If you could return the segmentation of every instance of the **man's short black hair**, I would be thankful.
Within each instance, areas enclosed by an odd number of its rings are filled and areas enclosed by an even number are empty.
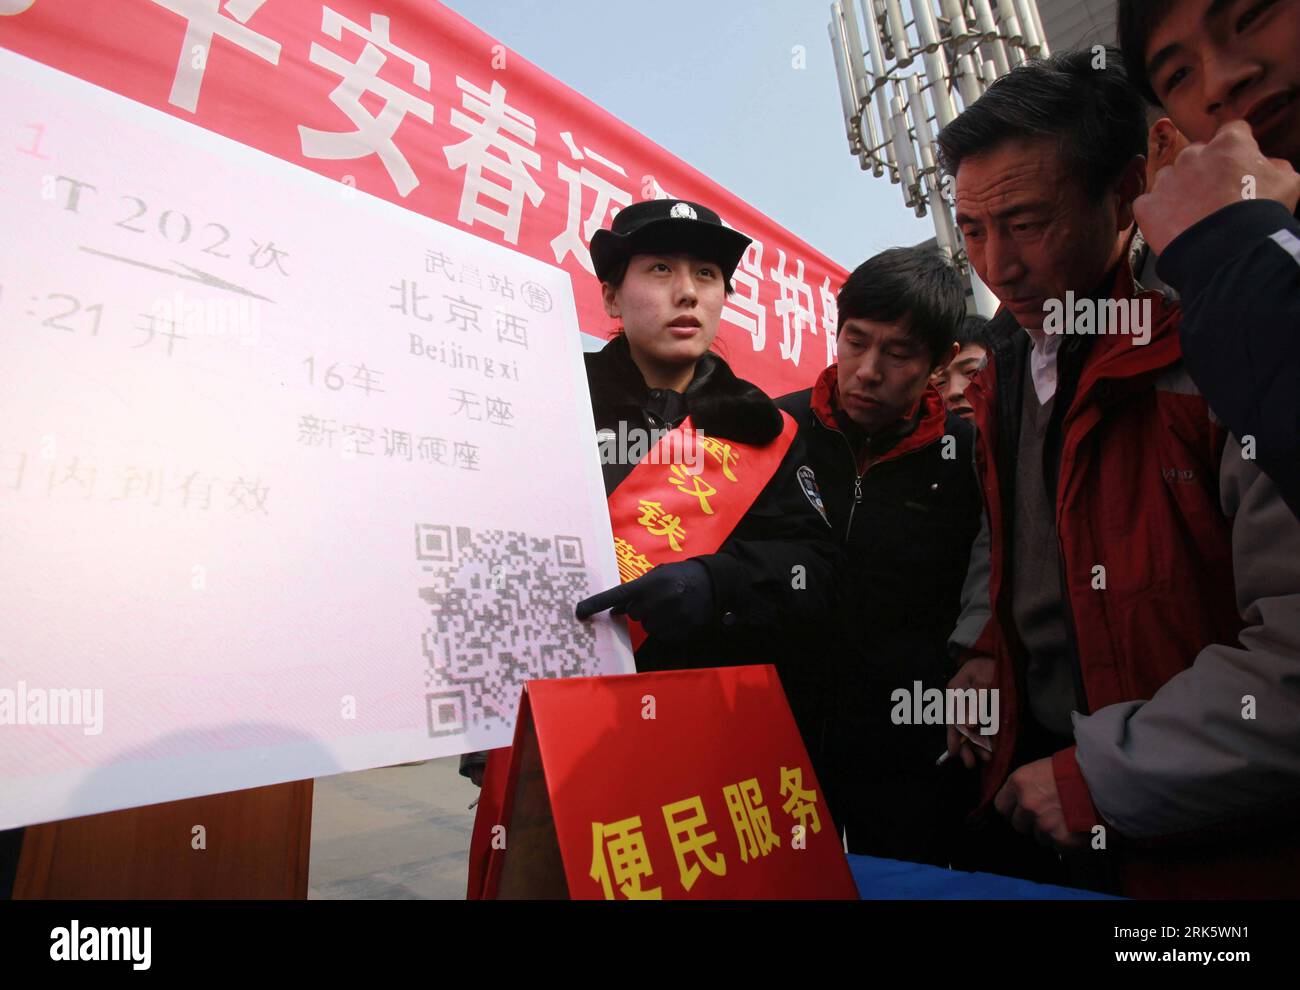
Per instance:
[[[840,288],[837,298],[838,328],[842,328],[846,320],[857,319],[903,324],[929,351],[932,366],[946,359],[965,311],[965,291],[962,281],[946,256],[932,248],[890,248],[858,266]]]
[[[1122,54],[1114,47],[1104,49],[1104,67],[1094,68],[1102,53],[1084,49],[1026,62],[995,81],[983,96],[941,131],[938,138],[944,171],[955,176],[963,158],[992,150],[1009,140],[1059,137],[1067,171],[1081,176],[1089,199],[1097,199],[1113,185],[1132,158],[1146,154],[1148,130],[1143,102],[1128,80]]]
[[[1128,68],[1128,74],[1131,84],[1150,102],[1158,105],[1160,101],[1156,95],[1146,70],[1145,56],[1148,43],[1155,28],[1165,17],[1178,0],[1119,0],[1117,11],[1117,32],[1119,44]]]
[[[959,323],[955,337],[955,342],[962,348],[974,345],[989,350],[991,346],[987,331],[989,320],[982,316],[975,314],[968,314]]]

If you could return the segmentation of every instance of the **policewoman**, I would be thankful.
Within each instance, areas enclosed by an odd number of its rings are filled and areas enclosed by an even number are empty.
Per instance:
[[[790,694],[799,679],[795,657],[828,621],[836,550],[796,425],[760,388],[738,377],[712,348],[734,272],[751,239],[723,224],[716,213],[698,204],[664,198],[630,205],[591,239],[591,255],[607,314],[622,324],[608,345],[585,359],[621,583],[576,604],[579,620],[606,609],[629,616],[638,671],[763,662],[778,662]],[[641,456],[644,438],[662,438]]]
[[[831,628],[839,554],[794,420],[756,386],[737,377],[712,348],[733,274],[751,239],[723,224],[716,213],[696,203],[667,199],[631,204],[591,239],[591,255],[607,314],[621,324],[605,348],[584,358],[621,582],[575,604],[579,621],[606,610],[627,615],[638,672],[773,662],[814,760],[821,728],[823,639]],[[466,757],[461,772],[476,778],[475,760],[489,759],[470,854],[469,897],[480,896],[488,854],[488,827],[495,823],[504,795],[508,749]]]

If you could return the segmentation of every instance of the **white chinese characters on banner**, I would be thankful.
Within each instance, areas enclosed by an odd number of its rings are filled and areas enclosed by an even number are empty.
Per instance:
[[[763,279],[762,270],[763,243],[755,238],[746,250],[732,278],[734,292],[728,299],[721,318],[748,332],[755,352],[762,352],[766,345],[766,309],[759,297],[760,283]]]
[[[367,29],[325,6],[323,10],[322,30],[333,39],[341,41],[343,28],[365,39],[367,44],[357,62],[353,63],[316,42],[311,45],[310,61],[341,77],[341,81],[329,98],[357,127],[351,132],[325,131],[298,125],[303,155],[323,159],[357,159],[373,154],[378,155],[400,195],[405,197],[420,183],[406,158],[395,144],[394,136],[408,112],[427,123],[433,123],[434,108],[431,103],[410,94],[378,76],[379,70],[387,61],[386,51],[412,65],[413,84],[426,91],[431,89],[431,75],[428,63],[392,43],[389,34],[389,18],[376,14],[371,14],[371,28]],[[377,117],[362,105],[361,97],[372,92],[385,101]]]
[[[637,159],[624,150],[618,162],[592,148],[609,150],[604,133],[578,118],[578,127],[560,130],[555,122],[542,121],[508,103],[506,85],[494,79],[487,89],[451,72],[459,92],[454,95],[440,70],[440,90],[433,90],[434,76],[413,17],[399,22],[395,30],[407,47],[394,43],[392,18],[370,11],[368,28],[322,3],[319,41],[311,40],[312,21],[300,43],[257,33],[287,0],[149,0],[184,20],[185,33],[168,101],[195,114],[208,59],[215,44],[221,73],[236,73],[252,60],[233,51],[234,45],[283,70],[282,51],[305,55],[318,79],[326,81],[335,110],[319,107],[327,122],[342,113],[353,124],[351,131],[296,125],[304,158],[331,160],[378,158],[398,195],[404,198],[434,177],[423,171],[430,162],[413,154],[422,130],[416,123],[402,131],[408,115],[432,127],[437,103],[449,105],[446,123],[466,136],[441,146],[446,164],[459,188],[455,219],[481,236],[518,248],[523,236],[526,252],[563,266],[572,258],[586,273],[594,274],[589,245],[592,235],[635,200],[681,198],[663,187],[648,158]],[[765,354],[768,347],[767,318],[774,315],[781,327],[777,349],[781,359],[797,367],[801,364],[803,335],[823,333],[827,363],[835,361],[835,302],[829,275],[817,284],[816,273],[778,234],[752,243],[736,269],[721,319],[749,335],[753,354]],[[545,232],[523,226],[529,205],[536,211],[548,192],[565,199],[562,230],[556,209],[546,211]],[[511,84],[516,101],[534,109],[537,90]],[[541,152],[553,147],[556,131],[566,151],[558,153],[554,171]],[[437,212],[417,202],[411,208],[434,216]],[[353,62],[342,52],[357,53],[356,41],[365,43]],[[230,43],[229,58],[221,53],[222,41]],[[784,243],[774,267],[771,252]],[[448,197],[444,219],[452,220]],[[693,188],[686,198],[701,197]]]
[[[768,272],[780,289],[780,295],[774,305],[775,312],[781,318],[783,335],[779,345],[781,357],[797,366],[800,362],[803,330],[816,333],[811,290],[804,280],[804,261],[798,258],[794,273],[786,273],[786,256],[784,250],[778,250],[778,265]]]
[[[463,94],[463,107],[478,120],[454,108],[451,113],[451,124],[470,136],[463,141],[443,148],[450,169],[466,169],[457,219],[468,227],[480,222],[497,229],[509,244],[518,244],[524,198],[535,207],[543,200],[544,191],[527,169],[540,169],[540,156],[535,150],[536,130],[534,118],[506,105],[506,88],[494,80],[488,93],[458,75],[456,81]],[[483,199],[499,204],[503,209],[499,212],[483,204]],[[495,176],[500,182],[485,177],[485,172]]]
[[[826,366],[835,363],[837,356],[837,343],[838,309],[835,295],[830,288],[830,278],[828,274],[819,289],[822,312],[821,324],[825,335],[826,353]]]
[[[196,112],[202,83],[214,35],[227,40],[277,66],[281,48],[279,43],[248,28],[245,24],[267,0],[226,0],[225,9],[235,21],[221,14],[221,0],[152,0],[158,5],[186,19],[187,25],[168,102],[192,113]]]
[[[631,193],[592,171],[586,164],[577,171],[562,161],[557,166],[557,175],[567,183],[569,193],[565,230],[549,243],[557,264],[562,264],[569,255],[573,255],[588,273],[595,274],[590,255],[589,245],[594,232],[604,226],[609,213],[632,203]],[[578,148],[568,130],[560,134],[573,160],[591,162],[626,179],[627,173],[623,167],[594,152],[588,147]],[[585,222],[581,222],[583,195],[585,189],[591,189],[595,194],[595,200]]]

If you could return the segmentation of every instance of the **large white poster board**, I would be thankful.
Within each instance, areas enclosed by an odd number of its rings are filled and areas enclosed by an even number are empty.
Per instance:
[[[631,672],[626,634],[604,617],[585,625],[571,618],[577,599],[618,582],[567,273],[404,210],[2,50],[0,54],[0,546],[0,828],[509,744],[521,683],[532,677]]]

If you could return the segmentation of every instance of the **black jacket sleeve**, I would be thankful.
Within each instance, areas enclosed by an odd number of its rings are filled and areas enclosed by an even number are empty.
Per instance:
[[[729,538],[716,553],[696,558],[708,568],[714,588],[718,622],[737,632],[779,631],[787,634],[798,629],[823,628],[831,619],[839,554],[829,524],[813,500],[820,499],[802,437],[796,437],[777,470]]]
[[[1191,227],[1170,244],[1156,265],[1159,276],[1180,292],[1184,313],[1180,335],[1187,369],[1215,413],[1245,445],[1253,437],[1255,458],[1261,470],[1272,478],[1289,509],[1300,517],[1300,222],[1279,202],[1256,199],[1225,207]]]
[[[474,752],[464,753],[460,756],[459,774],[470,779],[470,771],[475,768],[485,768],[487,760],[487,751],[478,751]]]

